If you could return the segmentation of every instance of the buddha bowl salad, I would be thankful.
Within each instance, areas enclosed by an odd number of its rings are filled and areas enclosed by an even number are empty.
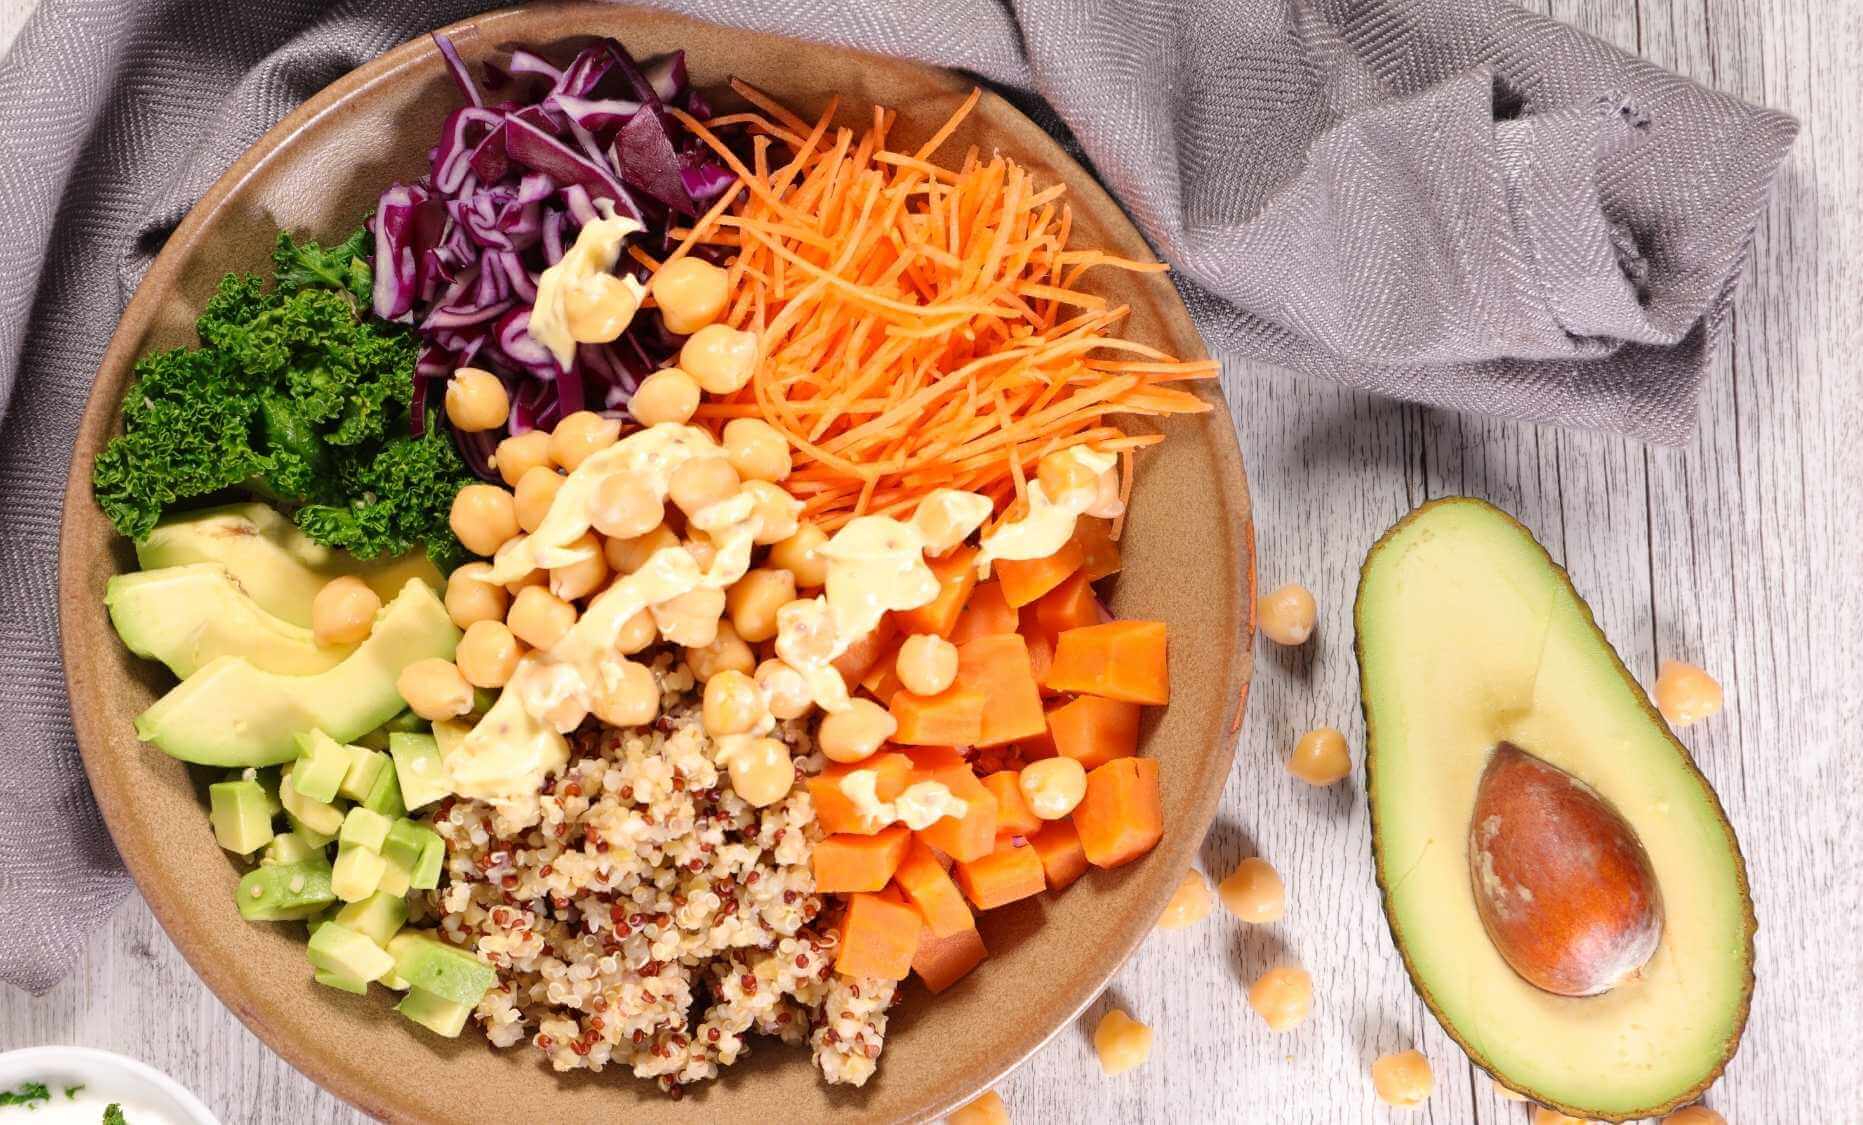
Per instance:
[[[861,1085],[875,1072],[890,1007],[914,976],[936,994],[986,958],[976,915],[1142,857],[1162,836],[1157,761],[1137,755],[1140,708],[1168,702],[1165,624],[1110,618],[1094,586],[1121,569],[1117,540],[1137,450],[1162,438],[1121,431],[1114,417],[1199,412],[1206,402],[1170,384],[1215,372],[1116,335],[1125,312],[1079,284],[1093,269],[1162,270],[1072,245],[1063,185],[1039,183],[1007,156],[942,151],[977,96],[922,145],[895,144],[891,110],[862,108],[863,130],[802,118],[743,83],[720,93],[739,109],[720,113],[689,83],[680,53],[639,64],[611,40],[558,64],[521,50],[477,79],[440,39],[461,96],[418,183],[389,185],[366,228],[332,248],[280,234],[270,278],[228,276],[199,319],[200,346],[145,357],[124,409],[124,431],[95,462],[97,502],[136,546],[140,570],[110,582],[107,609],[129,649],[169,666],[181,682],[135,720],[142,739],[207,771],[211,830],[242,866],[235,906],[248,921],[304,924],[314,980],[361,996],[380,984],[412,1023],[449,1038],[472,1022],[499,1048],[527,1043],[560,1070],[623,1064],[675,1095],[741,1057],[754,1033],[808,1046],[827,1082]]]

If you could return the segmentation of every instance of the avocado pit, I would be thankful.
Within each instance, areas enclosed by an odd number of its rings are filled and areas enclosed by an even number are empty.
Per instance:
[[[1662,938],[1662,903],[1652,865],[1636,833],[1614,807],[1580,779],[1504,740],[1496,746],[1480,779],[1470,825],[1468,853],[1471,882],[1480,918],[1496,950],[1522,980],[1560,996],[1582,997],[1603,994],[1640,970],[1653,954]]]

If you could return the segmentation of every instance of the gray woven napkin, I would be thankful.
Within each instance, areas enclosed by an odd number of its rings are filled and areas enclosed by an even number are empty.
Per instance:
[[[1712,92],[1501,0],[903,0],[688,0],[672,5],[722,21],[964,68],[996,84],[1075,144],[1173,266],[1213,352],[1262,358],[1368,390],[1447,407],[1681,441],[1691,432],[1695,393],[1772,178],[1796,134],[1791,118]],[[112,326],[162,239],[223,168],[299,101],[390,46],[490,5],[469,0],[138,0],[43,0],[0,73],[0,402],[0,573],[11,601],[0,621],[0,681],[8,692],[0,765],[0,979],[36,990],[51,986],[127,887],[86,788],[69,728],[53,609],[56,536],[69,442]]]

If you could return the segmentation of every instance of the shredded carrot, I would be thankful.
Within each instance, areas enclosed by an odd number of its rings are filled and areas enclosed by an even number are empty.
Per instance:
[[[1024,166],[970,146],[955,167],[936,158],[981,99],[976,89],[926,142],[911,150],[889,146],[894,113],[876,107],[863,131],[835,125],[836,101],[812,124],[746,83],[732,87],[752,108],[709,123],[742,128],[752,138],[750,158],[678,108],[668,110],[717,152],[739,178],[737,188],[684,231],[670,261],[700,243],[729,249],[734,298],[725,316],[731,326],[760,332],[763,356],[748,386],[700,407],[698,419],[719,430],[731,418],[760,417],[789,438],[795,470],[784,484],[829,531],[862,513],[906,514],[933,488],[958,487],[991,496],[1000,513],[1027,494],[1027,480],[1042,455],[1084,443],[1119,456],[1120,492],[1129,495],[1134,452],[1163,439],[1158,433],[1125,433],[1111,419],[1205,412],[1208,400],[1164,384],[1214,377],[1215,362],[1182,360],[1116,335],[1129,310],[1079,283],[1092,269],[1161,272],[1165,265],[1069,246],[1074,224],[1063,184],[1039,185]]]

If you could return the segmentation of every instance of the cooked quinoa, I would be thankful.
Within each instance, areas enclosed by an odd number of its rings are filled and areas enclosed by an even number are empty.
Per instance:
[[[683,666],[664,659],[656,666],[666,706],[654,726],[622,730],[591,725],[575,736],[569,766],[544,782],[539,822],[513,825],[480,801],[454,800],[440,807],[433,824],[448,843],[448,880],[434,896],[443,935],[476,950],[497,969],[499,980],[474,1013],[493,1045],[506,1048],[527,1040],[561,1072],[623,1063],[676,1096],[684,1084],[714,1077],[748,1050],[751,1033],[807,1044],[827,1082],[863,1085],[876,1069],[896,982],[843,977],[833,971],[835,935],[822,924],[823,899],[814,894],[809,854],[820,833],[802,777],[822,766],[802,721],[783,724],[775,733],[795,754],[799,782],[785,799],[759,811],[736,796],[701,725],[694,681]]]

